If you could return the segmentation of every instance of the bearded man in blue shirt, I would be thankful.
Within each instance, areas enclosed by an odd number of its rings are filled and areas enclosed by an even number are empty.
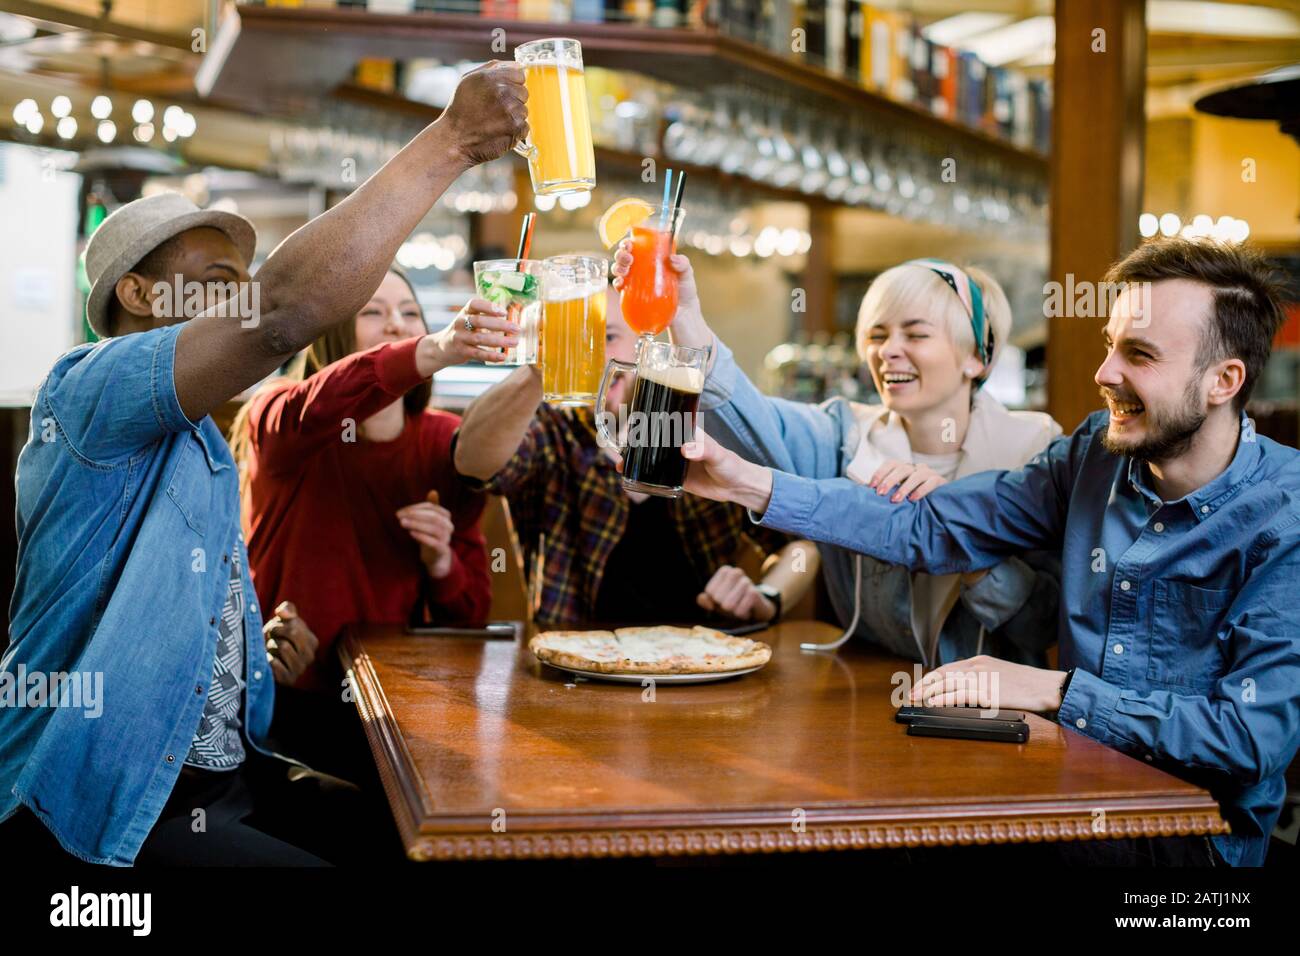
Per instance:
[[[951,663],[929,672],[912,691],[912,700],[935,706],[969,703],[972,677],[998,688],[997,706],[1053,714],[1063,726],[1206,787],[1215,795],[1233,832],[1198,842],[1203,855],[1135,849],[1131,841],[1108,841],[1116,853],[1093,860],[1209,863],[1262,865],[1285,795],[1284,773],[1300,742],[1300,452],[1257,434],[1243,411],[1283,320],[1281,281],[1260,256],[1242,247],[1179,238],[1149,242],[1112,267],[1105,280],[1120,289],[1105,329],[1106,357],[1094,378],[1107,405],[1020,470],[983,472],[938,487],[921,500],[894,504],[884,492],[841,478],[819,478],[794,459],[796,475],[749,463],[702,432],[682,451],[692,462],[686,488],[697,495],[744,504],[760,524],[934,574],[977,572],[1025,550],[1061,550],[1063,569],[1058,635],[1061,671],[1021,665],[984,656]],[[726,400],[734,370],[720,362],[711,372],[711,430],[733,448],[745,422],[730,419]],[[783,442],[779,420],[768,435],[746,435],[747,442]],[[674,335],[689,343],[690,322],[674,320]],[[779,403],[779,416],[803,414],[795,403]]]

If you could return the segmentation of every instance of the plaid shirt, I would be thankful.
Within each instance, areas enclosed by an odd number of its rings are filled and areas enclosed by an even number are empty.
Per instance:
[[[577,627],[591,620],[607,559],[627,528],[630,503],[621,486],[621,476],[597,442],[592,411],[585,409],[558,409],[542,404],[512,459],[486,483],[469,480],[472,486],[504,496],[525,557],[525,568],[534,620],[545,627]],[[753,524],[740,506],[685,495],[667,502],[685,555],[703,586],[718,568],[733,561],[744,537],[768,553],[778,550],[789,538]]]

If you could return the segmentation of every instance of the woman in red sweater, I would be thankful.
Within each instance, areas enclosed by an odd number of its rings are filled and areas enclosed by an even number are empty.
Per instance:
[[[296,686],[323,691],[338,688],[341,677],[333,644],[343,627],[358,622],[482,625],[489,611],[490,588],[484,543],[478,523],[485,499],[456,480],[449,444],[460,417],[427,408],[432,374],[450,365],[489,356],[481,347],[513,346],[517,329],[493,304],[474,298],[445,330],[430,335],[410,282],[394,269],[354,319],[340,324],[316,341],[306,354],[306,378],[277,380],[263,387],[248,403],[231,429],[244,478],[244,524],[254,586],[265,609],[288,599],[320,640],[316,658]]]

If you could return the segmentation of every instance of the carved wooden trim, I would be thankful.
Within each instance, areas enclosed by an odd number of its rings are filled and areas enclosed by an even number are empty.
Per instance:
[[[408,856],[416,861],[571,858],[610,858],[799,852],[1056,841],[1226,833],[1229,829],[1216,812],[1207,813],[1128,816],[1107,813],[1105,832],[1094,831],[1091,816],[1057,816],[1034,819],[977,819],[962,821],[929,821],[859,826],[812,826],[798,834],[788,825],[783,828],[722,828],[586,831],[570,833],[504,833],[475,836],[422,836],[406,841]]]

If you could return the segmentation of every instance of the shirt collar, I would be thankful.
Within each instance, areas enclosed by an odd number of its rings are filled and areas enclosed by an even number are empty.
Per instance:
[[[1255,470],[1262,452],[1253,427],[1243,410],[1236,451],[1227,468],[1212,480],[1181,499],[1198,520],[1204,520],[1220,508],[1248,483]],[[1142,460],[1130,457],[1128,467],[1128,482],[1134,490],[1158,506],[1178,502],[1165,502],[1150,488],[1149,471]]]

